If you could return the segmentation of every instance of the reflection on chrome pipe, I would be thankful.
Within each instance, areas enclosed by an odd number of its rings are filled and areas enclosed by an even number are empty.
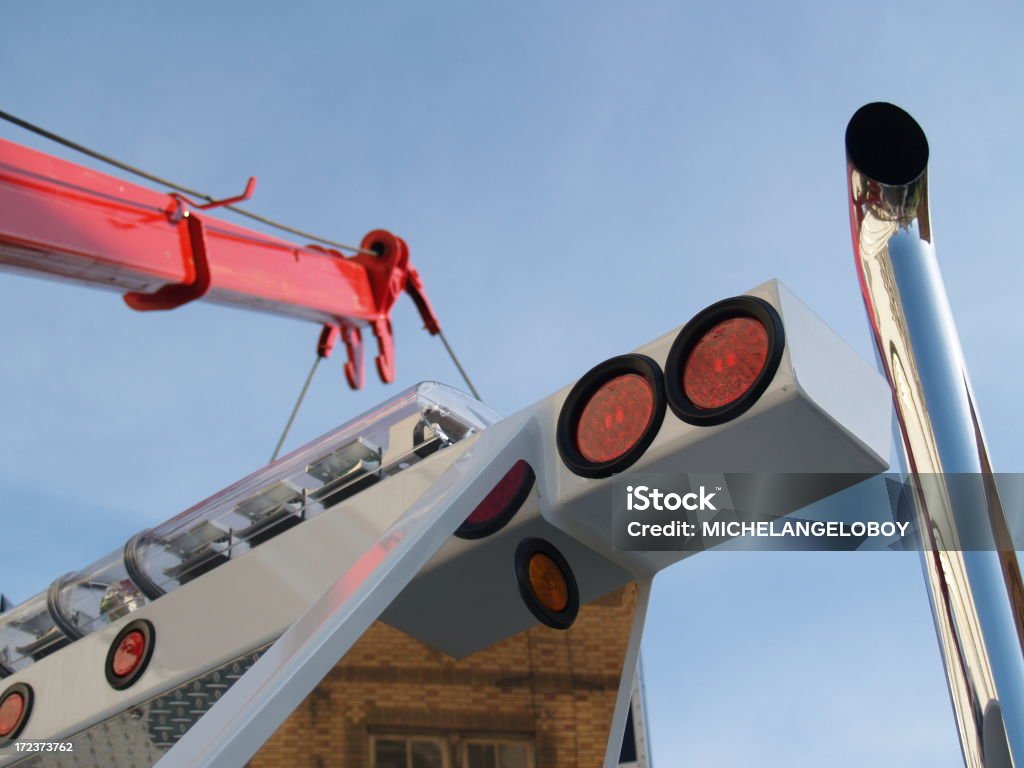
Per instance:
[[[852,117],[846,132],[848,183],[853,242],[860,283],[880,361],[893,392],[907,467],[911,473],[976,473],[984,484],[987,512],[980,524],[991,551],[959,551],[957,532],[966,521],[952,494],[942,490],[916,495],[915,504],[920,532],[931,540],[922,542],[923,567],[966,764],[971,767],[1024,766],[1024,588],[995,485],[962,352],[935,254],[929,213],[927,174],[928,144],[922,129],[906,112],[890,104],[876,103],[864,106]],[[971,536],[976,536],[980,521],[973,515]]]

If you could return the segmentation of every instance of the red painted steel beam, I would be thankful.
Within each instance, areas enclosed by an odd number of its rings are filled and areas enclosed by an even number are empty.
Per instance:
[[[166,286],[193,282],[196,276],[187,237],[168,215],[178,207],[177,198],[0,139],[0,265],[117,290],[153,292]],[[367,267],[331,251],[298,247],[283,240],[193,212],[204,221],[212,282],[206,299],[325,323],[378,318],[385,309],[377,304]]]
[[[339,252],[317,246],[304,247],[197,212],[179,196],[155,191],[7,141],[0,140],[0,268],[122,291],[129,306],[138,310],[169,309],[196,298],[307,320],[346,330],[350,359],[360,370],[359,375],[349,375],[350,384],[361,384],[361,360],[352,360],[352,347],[360,351],[359,327],[370,326],[382,349],[376,365],[385,381],[394,378],[389,314],[400,292],[410,292],[431,334],[439,332],[437,321],[409,259],[405,242],[382,229],[366,235],[361,247],[379,254],[345,257]]]

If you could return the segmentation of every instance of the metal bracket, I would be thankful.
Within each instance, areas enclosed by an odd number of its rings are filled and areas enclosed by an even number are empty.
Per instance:
[[[382,381],[386,383],[391,383],[395,377],[394,345],[391,322],[387,316],[373,321],[371,326],[378,343],[379,353],[375,360],[378,373]]]
[[[363,348],[361,331],[357,326],[342,326],[341,334],[348,358],[344,366],[345,375],[350,388],[358,390],[364,386],[365,378]]]
[[[362,339],[361,330],[356,326],[346,325],[325,325],[322,330],[318,341],[317,350],[318,357],[323,358],[329,357],[340,337],[344,345],[347,359],[344,365],[345,378],[351,388],[357,390],[364,386],[365,380]]]
[[[426,296],[424,285],[421,276],[415,268],[408,265],[405,289],[414,302],[424,323],[425,329],[432,335],[438,335],[441,331],[439,321],[433,308]]]
[[[171,196],[179,201],[179,207],[185,204],[194,209],[199,210],[207,210],[230,205],[236,203],[245,201],[251,198],[255,191],[257,181],[256,177],[250,176],[247,181],[245,189],[240,194],[230,197],[212,200],[202,203],[193,200],[180,192],[171,193]],[[188,216],[187,211],[183,215]]]
[[[249,177],[245,188],[241,194],[226,198],[199,203],[180,193],[173,193],[169,196],[175,201],[167,213],[170,222],[184,227],[184,235],[188,242],[194,274],[193,282],[167,285],[151,293],[134,291],[125,293],[123,298],[129,307],[138,311],[170,310],[202,297],[209,291],[211,284],[211,273],[202,221],[190,213],[190,207],[199,210],[207,210],[228,205],[249,199],[255,191],[256,177]]]
[[[331,354],[339,336],[339,330],[338,326],[328,324],[323,326],[317,345],[317,354],[318,358],[327,358]]]
[[[123,299],[129,307],[138,311],[152,311],[173,309],[202,297],[209,292],[212,282],[204,229],[202,221],[184,209],[178,228],[183,228],[183,235],[188,243],[195,277],[191,283],[168,284],[151,293],[132,291],[124,294]]]
[[[369,323],[377,342],[379,352],[374,360],[377,371],[384,384],[393,382],[396,375],[394,340],[390,316],[391,309],[403,291],[412,298],[428,332],[435,336],[441,332],[439,321],[428,299],[419,272],[409,264],[409,249],[404,240],[384,230],[376,230],[366,235],[361,244],[362,252],[349,258],[335,250],[312,244],[308,248],[360,263],[366,269],[374,296],[374,302],[380,315]],[[347,358],[344,368],[347,382],[352,389],[361,389],[365,382],[362,329],[339,319],[339,323],[324,326],[318,346],[318,354],[322,357],[328,356],[339,337],[345,345]]]

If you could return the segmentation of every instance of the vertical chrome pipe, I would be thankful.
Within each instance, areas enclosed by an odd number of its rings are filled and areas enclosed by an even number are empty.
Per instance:
[[[1024,588],[996,488],[964,359],[934,249],[928,202],[927,164],[929,151],[924,132],[909,114],[892,104],[874,103],[858,109],[847,127],[846,142],[849,199],[854,253],[862,292],[880,361],[893,392],[906,468],[918,478],[927,478],[927,491],[918,480],[914,509],[922,541],[922,563],[966,765],[990,768],[1009,766],[1024,768]],[[953,473],[970,473],[983,489],[964,510],[963,496],[950,486]],[[961,544],[965,523],[970,526],[970,548]]]

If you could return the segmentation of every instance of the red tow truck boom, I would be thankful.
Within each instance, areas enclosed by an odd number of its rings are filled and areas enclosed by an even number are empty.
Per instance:
[[[392,382],[395,372],[390,310],[403,290],[412,297],[430,334],[440,334],[440,327],[416,270],[410,264],[407,243],[385,229],[366,234],[355,256],[317,245],[301,246],[206,215],[207,210],[248,199],[256,184],[251,177],[243,194],[223,200],[196,202],[181,194],[160,192],[0,139],[0,268],[77,282],[121,292],[127,305],[137,311],[169,310],[198,299],[312,321],[323,325],[317,352],[325,358],[340,338],[347,350],[346,377],[350,386],[358,390],[364,383],[362,328],[369,328],[377,340],[376,368],[383,382]]]

